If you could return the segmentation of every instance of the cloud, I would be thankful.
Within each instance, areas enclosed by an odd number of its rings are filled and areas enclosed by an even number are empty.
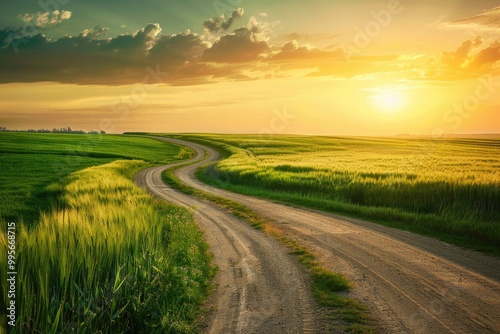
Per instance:
[[[472,30],[487,30],[500,31],[500,6],[483,11],[483,12],[476,15],[466,18],[458,20],[438,23],[438,25],[447,28],[456,28]]]
[[[60,11],[58,10],[54,10],[56,11],[48,12],[26,13],[18,16],[25,23],[33,26],[39,28],[47,28],[58,24],[62,22],[71,18],[72,12],[64,10]]]
[[[483,43],[482,37],[477,37],[473,40],[465,40],[455,52],[443,52],[441,59],[442,63],[456,70],[471,71],[475,72],[480,71],[490,71],[500,60],[500,41],[493,41],[486,47],[477,51]]]
[[[490,66],[494,65],[500,61],[500,41],[494,41],[486,48],[482,50],[476,55],[471,63],[471,68],[480,69]]]
[[[221,24],[222,29],[227,30],[233,25],[234,21],[242,17],[244,13],[244,12],[243,8],[237,8],[230,16],[227,21],[226,21]]]
[[[455,68],[463,68],[468,66],[470,62],[470,55],[473,50],[481,45],[483,42],[482,38],[478,36],[473,40],[467,40],[462,43],[460,47],[455,50],[457,51],[451,52],[443,52],[442,54],[441,61],[445,64]]]
[[[17,46],[21,43],[23,44],[27,42],[27,38],[35,36],[72,17],[72,12],[63,10],[63,11],[56,10],[52,12],[25,13],[17,16],[25,23],[20,27],[7,27],[0,30],[0,48],[5,48],[12,45],[17,51]]]
[[[189,85],[209,83],[221,80],[249,80],[288,75],[290,70],[305,69],[320,75],[344,76],[346,72],[342,67],[346,59],[342,49],[323,50],[291,40],[279,45],[272,44],[269,39],[274,33],[270,24],[251,17],[246,25],[224,33],[215,38],[193,33],[188,30],[179,34],[162,34],[162,29],[159,24],[151,23],[135,32],[104,38],[109,29],[98,26],[91,29],[86,29],[76,36],[65,36],[55,40],[49,40],[41,33],[16,39],[18,54],[7,44],[13,39],[12,30],[0,30],[0,60],[0,82],[25,82],[52,81],[65,83],[119,85],[145,82],[145,78],[151,79],[151,71],[162,73],[147,83],[162,83],[174,85]],[[371,66],[364,66],[363,69],[371,70]]]
[[[104,52],[110,53],[113,56],[119,61],[133,61],[139,64],[143,62],[148,53],[154,46],[160,37],[162,29],[158,23],[150,23],[145,27],[131,34],[125,34],[106,40],[107,43],[101,43],[100,48]],[[89,36],[88,40],[93,40]]]
[[[442,53],[440,57],[434,59],[430,59],[422,73],[421,78],[433,80],[460,80],[477,77],[485,74],[492,75],[500,75],[500,42],[496,40],[491,42],[485,47],[483,47],[484,42],[481,37],[477,37],[472,40],[463,41],[459,47],[454,51],[446,51]]]
[[[81,37],[86,38],[92,39],[96,39],[100,37],[106,33],[109,29],[107,28],[101,28],[99,25],[91,29],[87,29],[81,32],[80,35]]]
[[[153,48],[151,49],[148,57],[150,61],[161,64],[164,66],[170,67],[190,64],[195,62],[201,58],[204,52],[210,45],[202,39],[202,37],[189,31],[187,31],[181,34],[162,36],[158,39]]]
[[[223,36],[209,49],[205,50],[204,55],[204,60],[213,62],[232,63],[237,63],[253,61],[259,60],[265,52],[269,50],[268,44],[264,41],[259,41],[253,32],[247,28],[239,28],[232,33]]]
[[[173,85],[190,85],[211,83],[223,80],[250,80],[295,75],[344,77],[357,77],[375,75],[403,75],[409,73],[422,73],[421,78],[434,79],[460,79],[475,73],[499,72],[500,66],[500,42],[484,40],[480,37],[465,41],[453,51],[446,51],[437,56],[432,64],[416,63],[423,61],[391,55],[349,57],[340,46],[319,48],[301,42],[319,37],[315,35],[299,34],[286,36],[302,38],[276,42],[270,39],[276,33],[273,25],[253,16],[249,18],[247,24],[234,29],[234,21],[243,15],[243,10],[236,10],[225,20],[218,21],[211,29],[219,34],[197,34],[188,30],[177,34],[164,34],[159,23],[151,23],[134,32],[108,37],[109,29],[99,26],[85,30],[74,36],[65,36],[51,40],[42,35],[43,29],[9,28],[0,29],[0,83],[45,81],[80,84],[121,85],[143,83],[161,83]],[[39,19],[34,16],[25,18],[30,21]],[[334,38],[329,33],[321,37]],[[46,22],[51,22],[52,18],[48,16]],[[60,11],[57,18],[62,18]]]
[[[243,9],[236,9],[227,18],[217,22],[211,29],[221,31],[219,36],[199,35],[188,30],[178,34],[162,34],[162,27],[156,23],[151,23],[134,32],[107,37],[108,29],[100,26],[84,30],[75,36],[64,36],[57,39],[48,39],[42,32],[51,25],[68,17],[68,13],[58,12],[45,15],[40,14],[23,16],[24,21],[35,22],[48,26],[43,29],[34,28],[27,32],[25,28],[10,28],[0,29],[0,83],[13,82],[31,82],[48,81],[65,83],[119,85],[143,82],[151,71],[161,72],[161,76],[156,76],[154,82],[178,85],[213,82],[220,79],[235,80],[255,79],[263,73],[259,69],[266,66],[267,59],[272,56],[274,47],[269,41],[273,32],[270,24],[251,17],[245,26],[234,29],[235,21],[243,16]]]
[[[246,27],[242,27],[235,30],[231,33],[222,35],[209,49],[205,50],[203,59],[206,61],[226,63],[239,63],[255,61],[261,59],[270,51],[270,47],[268,43],[270,31],[269,27],[266,23],[260,22],[254,17],[251,17]]]
[[[20,27],[7,27],[0,30],[0,48],[4,48],[17,40],[24,39],[25,37],[34,36],[52,27],[57,25],[66,20],[70,19],[73,14],[69,11],[62,11],[57,10],[50,12],[27,13],[18,15],[18,17],[24,24]]]
[[[320,59],[333,60],[344,59],[347,57],[344,51],[340,48],[330,51],[322,50],[318,48],[308,45],[300,45],[296,40],[292,40],[287,42],[283,44],[279,52],[275,53],[272,59],[275,60],[322,60]]]
[[[23,32],[23,28],[5,28],[0,30],[0,48],[7,48],[14,40],[18,39],[24,35]]]
[[[235,21],[240,18],[244,15],[244,8],[238,8],[232,12],[229,16],[227,20],[224,19],[224,16],[213,18],[208,19],[208,20],[202,23],[206,31],[210,33],[214,33],[221,30],[226,31],[231,28]]]
[[[145,69],[149,64],[148,58],[150,51],[158,41],[161,28],[158,24],[150,24],[132,34],[117,36],[113,38],[99,39],[108,29],[99,27],[84,30],[77,36],[65,36],[53,41],[49,40],[41,33],[31,36],[25,36],[15,41],[18,48],[17,54],[11,47],[0,48],[0,82],[25,82],[48,81],[87,84],[120,84],[140,82],[146,73]]]

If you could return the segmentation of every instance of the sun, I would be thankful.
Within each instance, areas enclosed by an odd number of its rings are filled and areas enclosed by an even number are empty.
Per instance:
[[[405,103],[405,99],[402,92],[398,90],[385,89],[375,92],[371,97],[372,103],[376,109],[382,112],[390,113],[394,113],[403,110]]]

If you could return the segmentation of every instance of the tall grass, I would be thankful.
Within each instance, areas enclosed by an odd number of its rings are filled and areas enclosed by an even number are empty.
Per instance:
[[[195,331],[201,303],[207,294],[213,271],[205,242],[191,215],[187,210],[156,201],[143,191],[135,187],[131,180],[132,174],[148,165],[138,161],[116,161],[109,164],[85,169],[72,174],[61,182],[51,186],[62,193],[60,202],[62,206],[42,215],[39,223],[33,226],[18,224],[17,235],[17,322],[13,333],[37,332],[44,333],[187,333]],[[3,269],[0,280],[3,298],[2,309],[6,309],[6,278]],[[0,236],[0,248],[6,249],[6,238],[3,230]],[[6,268],[6,258],[0,257],[0,267]],[[5,323],[5,317],[0,322]]]
[[[400,227],[431,234],[435,233],[472,240],[477,244],[483,243],[498,248],[500,241],[500,140],[490,139],[449,139],[445,141],[434,141],[430,139],[346,138],[276,136],[245,136],[199,135],[186,138],[207,142],[222,151],[226,158],[200,175],[207,181],[232,190],[278,199],[340,213],[345,213],[395,224]]]

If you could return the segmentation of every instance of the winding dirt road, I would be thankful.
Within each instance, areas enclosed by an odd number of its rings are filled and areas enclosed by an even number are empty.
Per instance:
[[[216,290],[208,304],[209,311],[204,326],[207,333],[316,333],[321,327],[317,309],[308,288],[308,277],[303,268],[284,246],[271,237],[259,231],[217,206],[171,189],[163,183],[161,175],[164,170],[187,163],[183,162],[144,170],[135,175],[135,183],[147,189],[153,194],[170,202],[194,209],[196,220],[204,232],[219,271],[215,279]],[[204,159],[205,151],[195,145],[196,156],[187,162],[198,161]],[[190,170],[191,166],[178,169],[181,173]]]
[[[195,178],[194,173],[204,163],[217,160],[219,156],[217,152],[205,146],[180,140],[163,138],[163,140],[190,147],[198,153],[193,162],[208,154],[208,159],[176,170],[176,177],[189,186],[236,201],[252,209],[285,232],[287,236],[298,241],[315,252],[325,267],[345,275],[355,284],[354,297],[369,307],[380,333],[500,333],[500,260],[471,251],[461,249],[433,239],[363,221],[312,210],[288,206],[234,193],[208,186]],[[214,311],[207,325],[207,333],[295,333],[321,332],[321,321],[307,288],[307,276],[283,246],[264,234],[253,229],[218,207],[179,193],[165,186],[161,180],[161,172],[173,165],[146,169],[136,176],[136,182],[166,200],[195,208],[198,221],[204,230],[220,272],[217,278],[217,290],[213,298]]]

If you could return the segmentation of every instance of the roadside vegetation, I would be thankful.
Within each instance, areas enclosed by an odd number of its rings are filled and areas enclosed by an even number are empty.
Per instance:
[[[449,242],[499,255],[500,241],[500,139],[474,139],[450,138],[446,140],[391,138],[351,138],[284,136],[218,135],[183,135],[184,139],[194,140],[212,146],[220,151],[225,158],[215,166],[209,166],[199,173],[199,177],[208,183],[234,191],[370,220],[391,226],[433,236]]]
[[[41,192],[52,198],[49,202],[38,202],[40,211],[38,219],[27,223],[23,222],[22,209],[17,208],[16,225],[16,263],[17,279],[16,302],[16,326],[10,333],[40,332],[45,333],[190,333],[195,331],[202,304],[208,294],[214,271],[202,234],[189,211],[154,199],[144,191],[135,186],[132,179],[136,172],[155,163],[178,160],[190,156],[189,152],[176,146],[148,139],[116,136],[103,136],[90,147],[80,146],[90,138],[82,135],[18,134],[2,133],[1,150],[9,152],[10,160],[2,154],[2,166],[18,163],[16,156],[32,157],[32,162],[39,161],[39,169],[28,168],[25,177],[29,180],[39,177],[38,182],[28,182],[25,196],[32,197]],[[0,248],[7,250],[6,225],[10,207],[3,205],[1,215]],[[2,308],[6,310],[7,294],[6,272],[2,270],[0,280]],[[65,167],[55,183],[49,172]],[[2,174],[12,187],[16,187],[16,177]],[[67,165],[67,157],[78,159],[79,163]],[[7,268],[6,257],[0,257],[0,267]],[[0,320],[0,325],[5,329],[7,320],[4,315]],[[2,187],[2,197],[10,196]],[[115,160],[118,156],[129,160]],[[83,169],[87,165],[98,165]],[[25,146],[19,143],[25,139]],[[74,155],[67,152],[81,152]]]

